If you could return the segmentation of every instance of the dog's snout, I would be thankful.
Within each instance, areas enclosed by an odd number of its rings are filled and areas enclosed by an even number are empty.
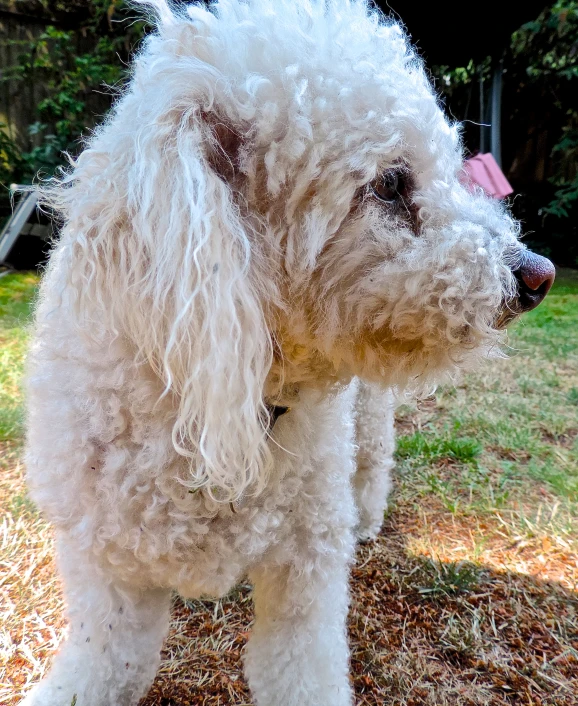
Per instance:
[[[521,265],[514,273],[518,283],[518,301],[521,312],[529,311],[537,307],[543,300],[548,293],[555,279],[555,268],[551,261],[546,258],[529,251],[525,251]]]

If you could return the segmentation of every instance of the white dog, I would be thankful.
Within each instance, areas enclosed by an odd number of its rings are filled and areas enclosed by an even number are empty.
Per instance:
[[[245,657],[246,675],[257,706],[344,706],[352,703],[345,624],[348,605],[348,571],[354,555],[355,533],[366,540],[379,531],[388,490],[392,443],[392,388],[428,388],[441,378],[498,350],[503,323],[542,300],[553,279],[552,265],[519,245],[516,225],[500,205],[462,187],[458,178],[462,160],[458,129],[446,122],[423,70],[399,27],[358,0],[219,0],[208,10],[196,5],[174,9],[164,0],[150,0],[158,24],[135,63],[131,84],[64,180],[47,191],[47,199],[63,213],[64,227],[43,283],[29,368],[28,475],[33,498],[56,528],[59,565],[65,588],[71,632],[46,679],[25,700],[37,706],[112,706],[137,704],[154,679],[168,625],[171,588],[188,597],[222,596],[245,575],[254,583],[256,619]],[[358,472],[355,476],[356,426],[360,445]]]

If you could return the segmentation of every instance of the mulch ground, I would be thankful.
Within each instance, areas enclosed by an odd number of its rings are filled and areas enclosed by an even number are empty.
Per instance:
[[[576,706],[578,701],[578,595],[562,586],[525,576],[459,564],[451,565],[450,576],[442,564],[423,557],[412,557],[407,552],[406,537],[415,527],[416,519],[397,513],[387,524],[377,542],[360,548],[352,575],[352,605],[349,628],[352,651],[352,678],[358,705],[441,706]],[[223,601],[175,601],[173,629],[164,653],[165,661],[144,706],[210,706],[252,703],[243,679],[241,657],[252,619],[250,587],[245,586]],[[451,576],[458,576],[458,585],[451,584]]]

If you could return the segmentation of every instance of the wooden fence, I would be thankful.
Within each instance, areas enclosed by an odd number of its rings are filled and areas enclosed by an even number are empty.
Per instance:
[[[0,121],[13,139],[17,138],[22,147],[29,149],[32,145],[32,137],[28,135],[27,127],[35,120],[35,107],[47,94],[46,87],[40,82],[32,80],[25,83],[9,78],[14,68],[19,65],[21,55],[27,52],[31,41],[37,38],[45,29],[47,22],[42,18],[0,9]]]

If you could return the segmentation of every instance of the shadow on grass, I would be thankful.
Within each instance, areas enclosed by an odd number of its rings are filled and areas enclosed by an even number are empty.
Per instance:
[[[578,690],[578,595],[558,584],[469,562],[443,562],[408,552],[408,538],[414,529],[417,517],[395,512],[376,541],[359,548],[351,579],[352,597],[349,627],[352,656],[351,665],[357,704],[404,706],[576,706]],[[242,676],[241,653],[248,636],[252,614],[250,586],[243,586],[224,600],[186,602],[176,598],[171,634],[164,651],[165,662],[143,706],[251,704],[250,696]]]
[[[447,706],[512,705],[575,706],[578,691],[578,595],[556,582],[544,582],[532,577],[471,562],[449,562],[412,554],[408,549],[408,539],[417,521],[415,516],[394,512],[376,543],[360,548],[352,580],[353,605],[350,620],[352,640],[352,662],[358,699],[361,704],[383,704]]]

